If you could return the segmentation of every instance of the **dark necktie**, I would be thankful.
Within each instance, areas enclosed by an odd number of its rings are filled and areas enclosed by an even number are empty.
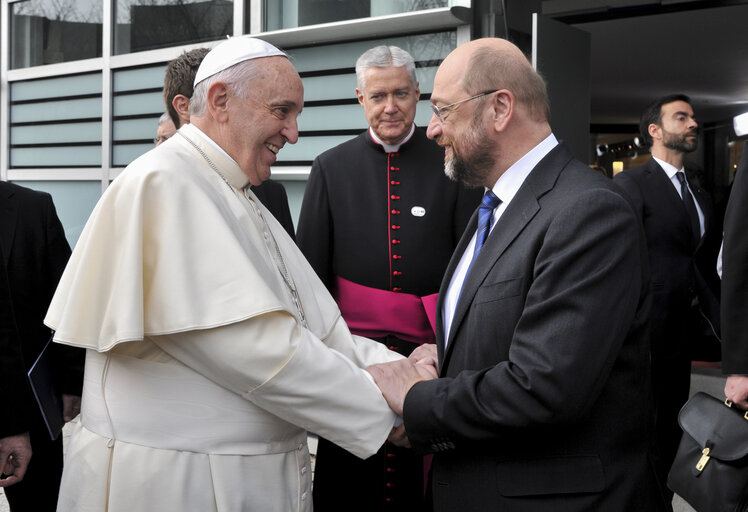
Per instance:
[[[469,267],[468,268],[468,273],[486,240],[490,232],[494,209],[502,202],[490,189],[485,194],[479,207],[478,216],[478,225],[476,237],[476,241],[473,256]]]
[[[690,222],[694,244],[697,245],[701,238],[701,231],[698,213],[692,196],[688,187],[686,177],[684,172],[680,171],[675,174],[681,185],[681,194]]]

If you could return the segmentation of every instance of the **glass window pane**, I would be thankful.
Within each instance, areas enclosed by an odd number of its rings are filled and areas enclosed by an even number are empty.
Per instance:
[[[101,122],[80,122],[75,123],[34,124],[14,127],[10,134],[10,145],[23,144],[58,143],[99,141],[101,138]]]
[[[79,146],[15,148],[11,146],[10,153],[10,168],[73,167],[99,167],[101,163],[101,145],[94,146]]]
[[[274,30],[292,28],[316,24],[347,20],[394,14],[443,7],[447,6],[447,0],[264,0],[263,4],[264,20],[264,30]]]
[[[156,136],[159,116],[164,113],[165,107],[162,92],[165,68],[164,64],[151,66],[116,70],[113,74],[113,92],[112,111],[113,115],[112,134],[112,165],[116,167],[125,166],[141,155],[154,147],[153,138]]]
[[[102,57],[102,15],[103,9],[101,0],[27,0],[10,4],[11,57],[9,66],[13,69],[99,57]]]
[[[102,107],[101,89],[102,85],[101,72],[15,82],[10,85],[10,168],[47,167],[95,167],[101,165]]]
[[[113,113],[115,117],[126,115],[149,114],[162,114],[165,110],[165,106],[161,90],[156,91],[133,94],[118,95],[113,98]]]
[[[114,143],[112,151],[112,165],[115,167],[124,167],[128,165],[137,158],[145,153],[154,147],[153,141],[146,143],[127,144],[121,143]],[[156,119],[153,123],[154,125],[153,133],[155,136],[156,130]]]
[[[29,122],[52,121],[62,120],[74,118],[101,118],[102,112],[101,98],[71,99],[48,102],[15,104],[11,104],[11,123]]]
[[[114,3],[115,14],[114,39],[114,54],[120,54],[215,40],[233,34],[233,2],[225,0],[198,1],[194,0],[119,0]]]
[[[278,154],[277,165],[283,165],[294,164],[302,162],[311,162],[321,153],[352,138],[352,135],[327,136],[319,136],[307,135],[299,138],[299,141],[295,144],[286,144]]]
[[[160,89],[163,87],[166,65],[155,66],[118,70],[113,73],[113,89],[116,93],[128,91],[141,90],[147,88],[155,88]]]

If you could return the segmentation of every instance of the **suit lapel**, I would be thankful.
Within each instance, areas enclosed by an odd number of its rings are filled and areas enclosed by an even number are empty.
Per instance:
[[[436,337],[439,360],[443,360],[444,354],[444,340],[446,335],[443,328],[443,302],[454,273],[459,262],[477,228],[478,216],[478,208],[476,208],[467,225],[452,255],[441,283],[438,298],[436,316]]]
[[[684,239],[691,240],[692,238],[691,223],[683,200],[665,171],[657,162],[654,158],[651,158],[647,165],[647,170],[652,178],[653,188],[658,191],[657,196],[670,203],[672,207],[667,209],[673,213],[673,215],[678,217]],[[702,202],[699,202],[700,207]]]
[[[3,249],[4,264],[6,269],[10,258],[10,251],[13,245],[13,241],[15,232],[17,209],[15,203],[14,193],[10,187],[0,182],[0,220],[0,244]]]
[[[489,273],[510,245],[537,213],[540,209],[539,198],[552,189],[561,171],[572,158],[572,154],[564,144],[559,144],[532,170],[500,218],[475,261],[464,283],[458,300],[449,335],[446,350],[440,366],[442,371],[447,368],[449,357],[454,348],[457,333],[471,306],[475,295]],[[475,213],[460,243],[462,250],[456,250],[449,267],[452,273],[464,250],[475,231],[477,222]],[[446,294],[446,287],[451,279],[451,274],[443,280],[441,293]]]

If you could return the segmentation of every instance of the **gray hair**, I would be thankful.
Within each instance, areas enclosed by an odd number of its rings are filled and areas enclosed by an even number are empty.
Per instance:
[[[199,117],[204,115],[207,103],[207,94],[211,86],[218,82],[223,82],[230,88],[233,93],[243,99],[248,99],[254,81],[263,75],[262,69],[259,62],[263,59],[251,59],[239,63],[209,77],[195,85],[192,98],[190,100],[190,115]]]
[[[170,120],[169,114],[166,112],[165,112],[159,117],[158,124],[159,125],[160,125]]]
[[[390,46],[382,45],[370,49],[363,53],[358,59],[355,67],[357,82],[357,87],[360,91],[364,91],[365,85],[364,74],[369,68],[376,67],[405,67],[413,86],[417,88],[417,82],[414,59],[408,52],[396,46]]]

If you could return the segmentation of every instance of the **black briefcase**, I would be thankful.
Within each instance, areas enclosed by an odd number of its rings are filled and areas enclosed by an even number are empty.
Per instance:
[[[675,459],[668,476],[668,487],[690,504],[698,512],[748,511],[748,413],[728,401],[723,402],[703,392],[698,392],[684,405],[679,414],[679,421],[683,434]]]

